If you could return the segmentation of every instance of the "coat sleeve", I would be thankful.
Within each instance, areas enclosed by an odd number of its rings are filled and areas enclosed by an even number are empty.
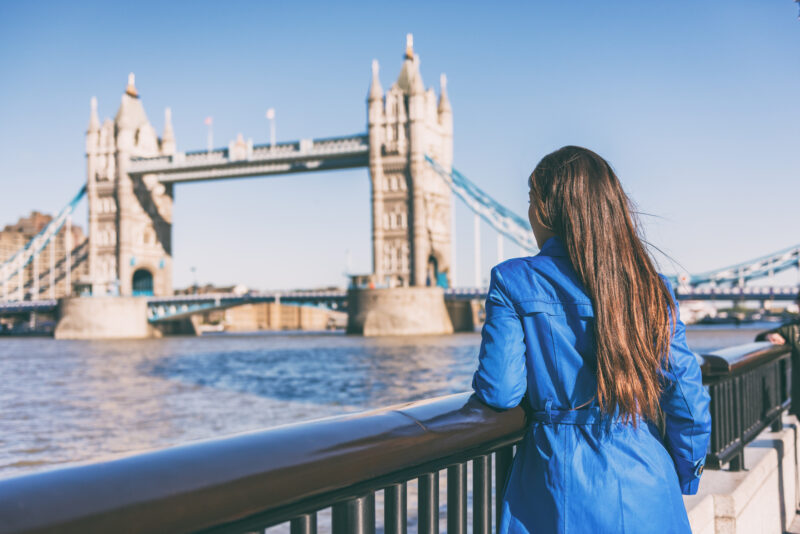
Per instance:
[[[711,420],[709,408],[710,398],[702,383],[701,370],[693,352],[689,348],[686,341],[685,326],[680,319],[677,301],[674,301],[676,314],[673,335],[663,377],[663,389],[661,397],[661,406],[665,419],[665,445],[674,462],[680,485],[683,494],[692,495],[697,492],[709,444],[711,428]],[[668,281],[662,277],[672,296],[672,288]]]
[[[500,272],[497,266],[491,270],[490,285],[485,306],[485,320],[482,333],[478,367],[473,376],[472,387],[479,398],[488,405],[501,409],[513,408],[519,404],[527,389],[527,380],[524,337],[521,320],[509,298]]]
[[[766,340],[766,336],[771,333],[776,333],[782,336],[787,344],[791,344],[794,340],[793,323],[788,323],[776,328],[762,332],[761,332],[756,336],[755,341],[762,341]]]

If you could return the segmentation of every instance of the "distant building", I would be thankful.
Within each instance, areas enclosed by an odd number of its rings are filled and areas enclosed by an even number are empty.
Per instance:
[[[237,295],[244,295],[249,291],[247,287],[242,284],[239,284],[231,286],[215,286],[212,284],[206,284],[201,286],[197,285],[189,286],[185,288],[175,290],[176,295],[208,294],[221,293],[231,293]]]
[[[54,298],[59,298],[73,293],[73,289],[67,287],[67,278],[73,286],[88,276],[88,265],[87,258],[88,240],[79,226],[71,226],[71,239],[67,239],[67,229],[63,226],[56,236],[35,259],[22,268],[22,275],[18,271],[8,279],[2,282],[0,300],[28,300]],[[50,215],[33,210],[29,216],[20,218],[16,223],[8,225],[0,232],[0,264],[9,260],[20,250],[54,218]],[[67,246],[71,246],[72,254],[69,260],[71,276],[67,277]]]
[[[197,315],[195,320],[195,326],[200,332],[209,331],[226,331],[249,332],[264,330],[326,330],[345,327],[347,316],[345,312],[330,310],[308,306],[290,305],[273,302],[260,302],[245,304],[220,310],[207,311]],[[175,295],[224,294],[245,295],[250,290],[242,284],[231,286],[215,286],[211,284],[191,286],[175,290]],[[329,287],[323,289],[334,290],[339,288]]]

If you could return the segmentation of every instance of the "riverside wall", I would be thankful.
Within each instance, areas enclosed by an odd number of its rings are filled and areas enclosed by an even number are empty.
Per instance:
[[[779,534],[787,531],[793,520],[798,509],[800,490],[798,459],[800,452],[800,424],[794,416],[784,416],[782,431],[765,431],[745,448],[745,470],[735,472],[724,470],[705,470],[700,483],[698,494],[693,496],[685,496],[684,500],[694,534]],[[655,524],[653,532],[658,532]]]

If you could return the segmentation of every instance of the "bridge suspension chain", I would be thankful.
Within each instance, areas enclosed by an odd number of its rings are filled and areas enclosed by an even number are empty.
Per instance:
[[[529,222],[495,200],[454,168],[447,170],[430,156],[426,155],[425,160],[449,186],[453,191],[471,210],[482,218],[494,229],[523,248],[533,253],[538,250]]]
[[[690,275],[688,283],[693,286],[710,283],[715,284],[721,284],[728,283],[741,285],[750,280],[768,277],[788,269],[795,268],[800,269],[800,245],[796,245],[758,258],[737,264],[699,274]]]
[[[25,245],[0,265],[0,283],[7,283],[11,278],[24,269],[49,243],[58,233],[67,222],[79,201],[85,196],[87,189],[85,184],[68,204],[63,208],[53,220],[49,223]]]

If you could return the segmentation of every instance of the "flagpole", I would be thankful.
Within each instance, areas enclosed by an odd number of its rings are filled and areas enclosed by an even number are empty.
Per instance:
[[[275,127],[275,108],[269,108],[266,112],[266,117],[270,123],[270,149],[274,149],[276,132]]]

